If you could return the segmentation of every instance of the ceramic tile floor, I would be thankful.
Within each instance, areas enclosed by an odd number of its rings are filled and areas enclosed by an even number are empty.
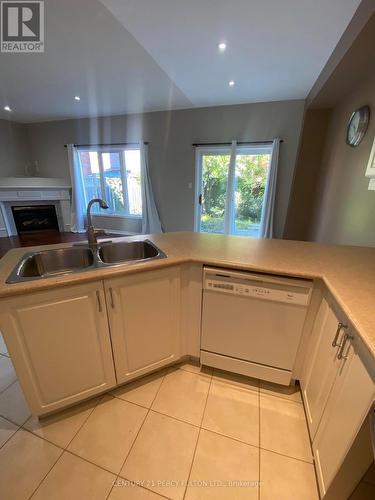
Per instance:
[[[11,365],[0,358],[0,378],[6,377],[0,393],[0,500],[55,500],[102,500],[156,500],[161,497],[179,500],[206,499],[317,500],[318,495],[303,407],[298,389],[291,391],[251,379],[208,369],[202,371],[189,363],[164,370],[48,418],[40,420],[30,416]]]

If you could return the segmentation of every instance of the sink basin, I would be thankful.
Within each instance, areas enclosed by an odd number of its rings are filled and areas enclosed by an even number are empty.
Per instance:
[[[99,257],[102,262],[106,264],[117,264],[132,261],[137,261],[150,259],[163,258],[167,256],[148,240],[142,241],[133,241],[104,244],[99,247]]]
[[[112,266],[142,261],[165,258],[166,254],[156,247],[153,243],[148,240],[136,241],[106,242],[100,244],[94,252],[87,246],[68,247],[35,252],[30,252],[24,255],[5,282],[9,283],[15,283],[44,278],[52,276]]]
[[[48,276],[81,271],[94,265],[94,257],[92,251],[88,248],[74,248],[69,247],[29,253],[24,256],[7,280],[7,284],[35,278],[39,278]]]
[[[99,244],[97,250],[93,251],[88,246],[80,247],[74,247],[58,248],[51,250],[43,250],[40,252],[30,252],[24,255],[5,282],[10,283],[16,283],[54,276],[61,274],[73,273],[103,267],[113,266],[135,262],[157,259],[162,259],[166,257],[165,253],[148,240],[141,241],[120,241],[117,243],[108,242]]]

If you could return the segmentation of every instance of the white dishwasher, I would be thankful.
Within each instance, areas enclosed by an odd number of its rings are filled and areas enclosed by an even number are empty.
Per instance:
[[[305,279],[292,278],[206,267],[204,273],[201,345],[201,363],[210,366],[282,384],[289,385],[311,295],[313,282]]]

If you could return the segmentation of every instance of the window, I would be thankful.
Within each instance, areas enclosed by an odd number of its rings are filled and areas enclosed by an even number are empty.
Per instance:
[[[86,204],[90,199],[99,197],[105,200],[109,208],[106,210],[100,209],[98,204],[93,205],[92,212],[98,215],[108,215],[129,217],[142,217],[142,209],[141,180],[140,155],[140,149],[103,147],[105,148],[87,149],[79,148],[78,152],[83,181],[85,200]]]
[[[272,144],[249,146],[237,146],[233,164],[231,164],[231,146],[209,147],[197,147],[197,168],[198,202],[196,206],[196,230],[202,232],[258,237],[265,191],[272,152]]]

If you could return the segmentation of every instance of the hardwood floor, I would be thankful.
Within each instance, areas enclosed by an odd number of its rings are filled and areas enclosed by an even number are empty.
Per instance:
[[[59,232],[55,230],[45,231],[35,232],[18,236],[6,237],[0,238],[0,258],[4,256],[10,249],[14,248],[53,244],[72,242],[83,241],[87,240],[86,234],[82,234],[66,232]],[[120,237],[121,235],[109,233],[104,236],[99,236],[98,239]]]

